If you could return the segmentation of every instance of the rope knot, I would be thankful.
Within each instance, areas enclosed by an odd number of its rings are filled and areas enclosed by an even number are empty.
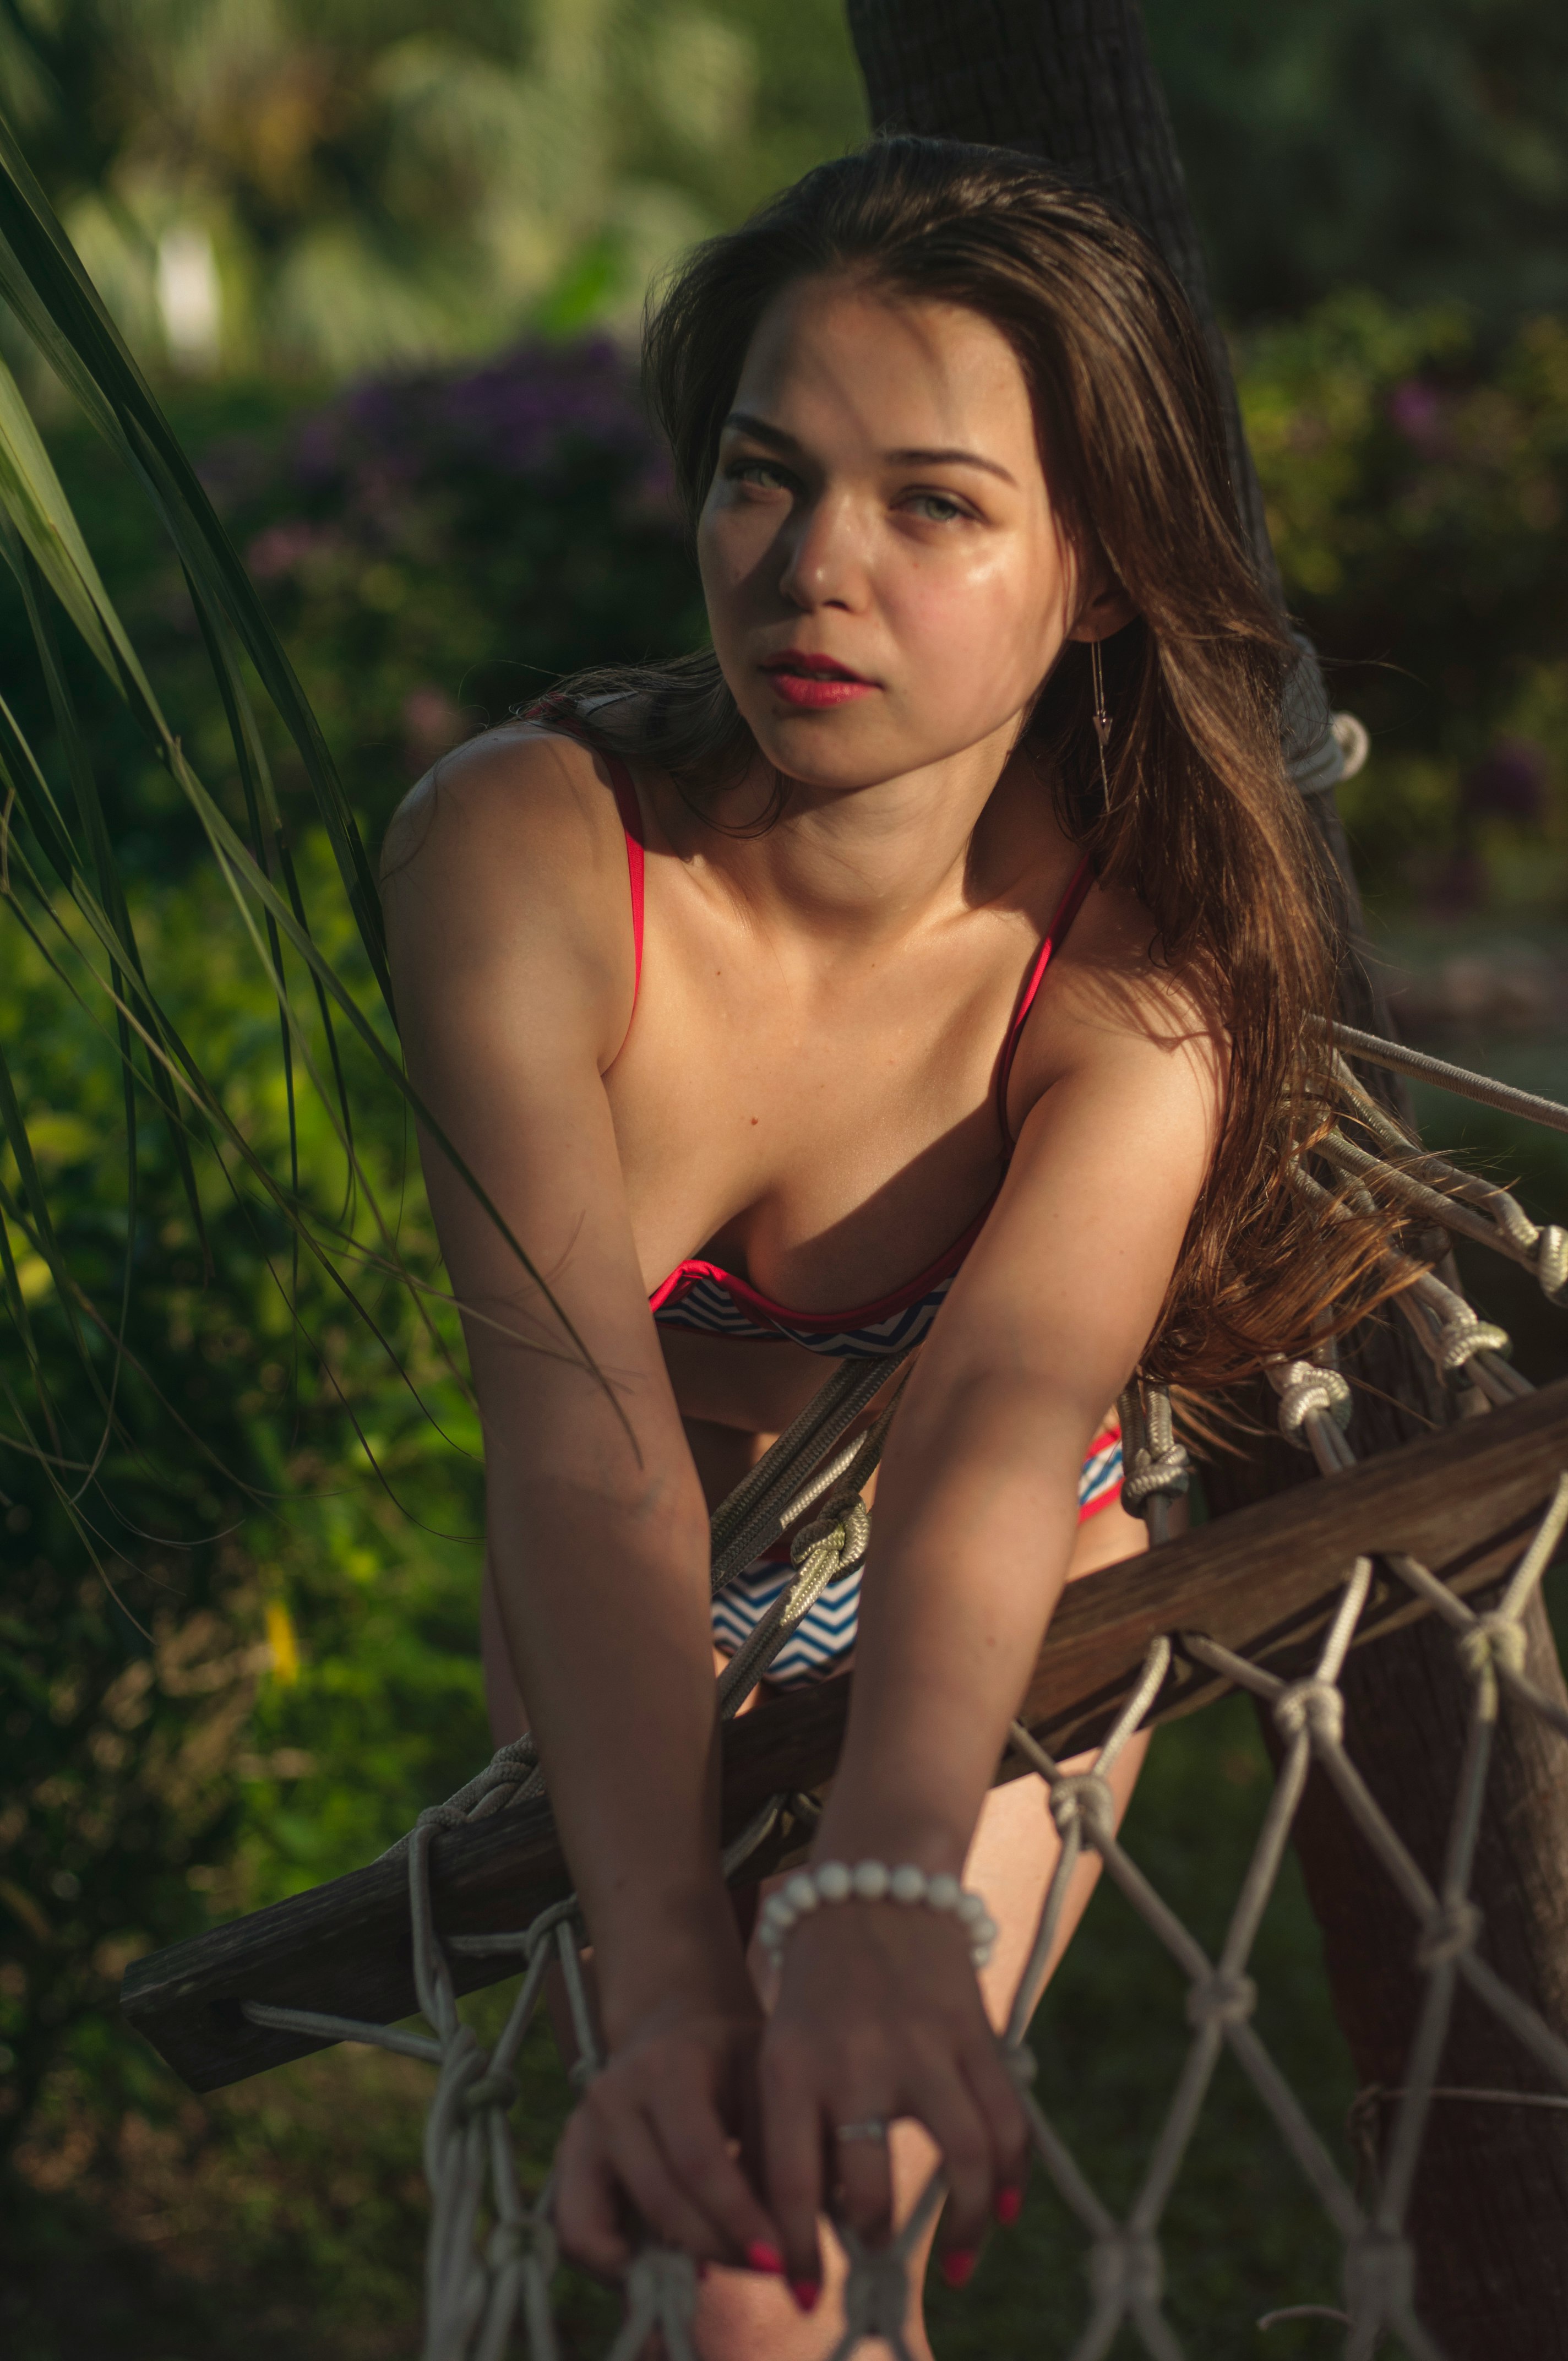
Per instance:
[[[1347,1382],[1337,1370],[1299,1359],[1268,1369],[1267,1374],[1279,1397],[1277,1422],[1281,1433],[1301,1449],[1310,1448],[1301,1430],[1310,1415],[1317,1413],[1332,1417],[1342,1430],[1349,1425],[1353,1398]]]
[[[1482,1928],[1482,1914],[1476,1906],[1465,1899],[1440,1905],[1422,1927],[1415,1950],[1416,1965],[1428,1971],[1453,1960],[1474,1947]]]
[[[486,2245],[486,2259],[494,2273],[521,2257],[537,2267],[548,2280],[558,2268],[559,2246],[550,2223],[538,2213],[528,2213],[516,2223],[495,2223]]]
[[[1224,2027],[1246,2022],[1255,2010],[1257,1996],[1255,1984],[1249,1977],[1217,1971],[1190,1987],[1186,1999],[1186,2012],[1189,2022],[1196,2031],[1213,2024]]]
[[[649,2245],[633,2257],[626,2276],[627,2316],[667,2328],[671,2323],[689,2331],[695,2319],[696,2297],[696,2265],[687,2253]]]
[[[1158,2246],[1150,2234],[1128,2229],[1118,2229],[1096,2237],[1090,2257],[1090,2275],[1095,2305],[1108,2310],[1113,2305],[1124,2312],[1139,2307],[1158,2305],[1163,2293],[1163,2263]]]
[[[1175,1443],[1157,1454],[1140,1446],[1133,1455],[1131,1469],[1124,1469],[1123,1497],[1134,1510],[1140,1510],[1146,1500],[1157,1495],[1174,1499],[1188,1493],[1190,1478],[1190,1458],[1184,1445]]]
[[[843,2298],[847,2326],[856,2341],[876,2338],[886,2342],[895,2353],[902,2348],[910,2297],[907,2265],[896,2245],[869,2250],[857,2241],[850,2250],[851,2261]]]
[[[441,1830],[467,1826],[468,1814],[451,1801],[428,1807],[420,1813],[414,1828]]]
[[[1457,1639],[1456,1649],[1462,1667],[1472,1679],[1479,1679],[1493,1672],[1506,1672],[1518,1675],[1523,1672],[1527,1651],[1526,1634],[1519,1623],[1495,1610],[1479,1616]]]
[[[1038,2059],[1033,2048],[1021,2038],[1017,2043],[1001,2045],[1002,2063],[1020,2092],[1026,2092],[1032,2086],[1038,2073]]]
[[[463,2102],[464,2109],[471,2115],[486,2106],[496,2105],[504,2113],[514,2104],[519,2095],[519,2085],[511,2074],[491,2069],[478,2077],[465,2092]]]
[[[1434,1357],[1445,1378],[1462,1389],[1469,1382],[1466,1373],[1468,1360],[1486,1349],[1510,1358],[1513,1345],[1506,1329],[1481,1320],[1469,1305],[1456,1301],[1454,1310],[1441,1323],[1433,1348]]]
[[[1385,2320],[1410,2311],[1413,2300],[1413,2258],[1408,2243],[1397,2234],[1369,2226],[1353,2240],[1347,2248],[1344,2284],[1347,2306],[1354,2320]]]
[[[1085,1841],[1101,1850],[1113,1841],[1115,1827],[1114,1797],[1106,1779],[1096,1772],[1061,1777],[1050,1788],[1049,1807],[1058,1832],[1065,1838],[1071,1828],[1078,1826]]]
[[[1343,1700],[1332,1683],[1311,1676],[1288,1685],[1274,1701],[1273,1713],[1277,1728],[1286,1739],[1293,1739],[1305,1729],[1315,1742],[1338,1742],[1343,1735]]]
[[[1540,1284],[1548,1300],[1554,1302],[1562,1301],[1568,1291],[1568,1230],[1554,1224],[1541,1227],[1535,1250],[1536,1270]]]
[[[796,1532],[790,1544],[791,1562],[797,1571],[804,1568],[814,1552],[826,1544],[835,1552],[839,1562],[838,1571],[846,1571],[864,1556],[869,1542],[869,1515],[859,1494],[848,1498],[830,1500],[817,1515]]]
[[[530,1924],[523,1935],[524,1957],[531,1964],[540,1946],[553,1937],[556,1927],[576,1918],[578,1907],[575,1894],[557,1903],[548,1905]]]

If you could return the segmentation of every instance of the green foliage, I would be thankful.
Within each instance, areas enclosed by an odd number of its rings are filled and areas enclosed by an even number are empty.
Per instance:
[[[808,165],[864,136],[864,103],[840,0],[458,0],[439,11],[422,0],[367,9],[357,0],[8,0],[0,13],[0,93],[112,307],[143,357],[189,370],[272,368],[326,375],[486,349],[531,324],[564,334],[602,320],[630,325],[649,276],[688,239],[732,220]],[[1568,302],[1560,214],[1568,183],[1568,29],[1551,0],[1146,0],[1146,16],[1223,305],[1238,319],[1293,313],[1348,281],[1405,304],[1457,296],[1498,321]]]
[[[371,381],[298,421],[279,445],[230,445],[211,455],[207,470],[342,763],[347,785],[372,827],[431,760],[477,727],[531,701],[570,668],[684,653],[707,636],[699,588],[673,510],[666,463],[647,425],[626,358],[608,340],[588,338],[565,346],[526,345],[475,369]]]
[[[247,1891],[269,1895],[349,1865],[387,1843],[432,1792],[459,1781],[485,1743],[471,1635],[481,1499],[476,1421],[448,1360],[455,1325],[446,1312],[425,1332],[406,1288],[375,1267],[383,1248],[362,1200],[345,1213],[346,1165],[325,1105],[307,1097],[294,1108],[302,1201],[337,1237],[368,1318],[354,1320],[330,1272],[305,1257],[280,1211],[213,1156],[196,1170],[200,1235],[164,1122],[137,1126],[134,1286],[119,1300],[127,1234],[117,1045],[15,927],[0,936],[0,1033],[12,1047],[27,1130],[49,1182],[61,1262],[79,1305],[103,1307],[83,1355],[73,1351],[67,1306],[16,1212],[15,1161],[0,1162],[18,1285],[49,1385],[48,1458],[23,1445],[32,1372],[15,1325],[0,1330],[5,1593],[0,1629],[0,1713],[9,1773],[0,1824],[0,2034],[16,2061],[10,2128],[17,2128],[62,2042],[102,2080],[136,2070],[108,2016],[119,1972],[137,1951],[196,1928]],[[183,1036],[201,1038],[208,1082],[258,1154],[286,1166],[291,1148],[274,1010],[213,880],[138,899],[137,935],[162,978],[165,1010]],[[365,1091],[359,1170],[390,1202],[403,1184],[408,1152],[398,1103]],[[409,1272],[434,1271],[434,1246],[417,1191],[403,1212],[398,1248]],[[356,945],[345,913],[327,948],[351,976]],[[298,1742],[301,1726],[326,1734],[333,1759],[320,1769]],[[328,859],[320,844],[302,865],[305,889],[321,895]],[[81,979],[81,961],[62,933],[53,946],[64,976]]]
[[[1555,0],[1144,0],[1146,18],[1221,303],[1235,318],[1291,314],[1344,284],[1368,285],[1402,306],[1459,297],[1495,323],[1568,303],[1568,262],[1561,230],[1568,183],[1568,17]]]
[[[46,7],[15,0],[0,13],[0,106],[12,115],[114,313],[143,357],[195,372],[262,367],[317,377],[488,348],[531,322],[567,333],[593,320],[634,321],[648,278],[676,251],[863,132],[862,103],[838,0],[460,0],[438,10],[420,0],[371,8],[355,0],[60,0]]]
[[[1357,710],[1373,732],[1373,760],[1341,797],[1365,884],[1376,894],[1405,892],[1551,912],[1561,907],[1568,874],[1568,572],[1563,562],[1562,520],[1568,511],[1568,318],[1530,319],[1495,356],[1480,344],[1468,316],[1452,305],[1402,313],[1365,291],[1345,291],[1299,318],[1239,337],[1235,353],[1243,408],[1289,596],[1329,664],[1334,699]]]
[[[261,391],[184,397],[174,411],[291,655],[352,801],[374,838],[401,794],[433,760],[481,722],[499,719],[574,666],[684,652],[705,631],[698,588],[667,499],[667,469],[642,416],[630,370],[614,346],[592,340],[519,348],[477,368],[373,379],[320,407],[292,408]],[[97,436],[73,427],[50,438],[68,497],[101,561],[107,590],[154,674],[194,763],[238,824],[245,818],[225,713],[180,568],[147,505]],[[201,825],[84,648],[63,652],[119,858],[132,876],[165,879],[206,851]],[[0,581],[0,667],[30,743],[50,752],[56,737],[22,599]],[[309,781],[282,730],[263,725],[282,812],[309,811]]]

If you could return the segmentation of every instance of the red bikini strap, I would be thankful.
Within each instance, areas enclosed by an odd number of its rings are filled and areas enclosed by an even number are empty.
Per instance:
[[[1028,972],[1001,1055],[996,1085],[998,1119],[1003,1138],[1011,1148],[1014,1143],[1007,1115],[1008,1086],[1022,1032],[1054,951],[1060,947],[1080,910],[1093,879],[1090,861],[1086,854],[1075,871]]]
[[[644,930],[645,857],[641,816],[635,787],[626,763],[620,758],[608,752],[603,755],[609,775],[626,841],[631,909],[634,952],[634,1008],[640,987]]]

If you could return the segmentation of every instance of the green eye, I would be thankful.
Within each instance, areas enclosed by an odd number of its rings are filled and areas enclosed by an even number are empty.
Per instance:
[[[914,495],[910,505],[925,511],[933,522],[947,522],[963,516],[966,512],[959,503],[947,496],[933,492]]]

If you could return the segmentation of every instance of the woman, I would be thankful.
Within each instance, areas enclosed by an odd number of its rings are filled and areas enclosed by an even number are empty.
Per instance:
[[[1350,1220],[1310,1257],[1287,1169],[1312,1108],[1303,1020],[1329,990],[1303,826],[1277,751],[1286,642],[1242,546],[1201,342],[1179,291],[1143,239],[1106,208],[1011,154],[899,138],[824,167],[686,262],[650,323],[646,369],[694,529],[714,646],[698,660],[571,684],[538,717],[478,739],[412,794],[392,831],[386,890],[411,1074],[551,1290],[551,1302],[440,1150],[425,1160],[487,1425],[487,1622],[497,1737],[533,1729],[592,1939],[608,2059],[564,2143],[555,2219],[568,2249],[607,2273],[625,2268],[630,2214],[707,2264],[700,2338],[714,2357],[827,2350],[819,2293],[823,2208],[873,2238],[893,2216],[892,2119],[947,2167],[943,2266],[962,2279],[992,2213],[1013,2217],[1025,2166],[1024,2118],[990,2029],[1027,1943],[1054,1850],[1039,1782],[987,1788],[1061,1586],[1141,1545],[1115,1501],[1113,1403],[1139,1365],[1202,1387],[1300,1346],[1373,1246]],[[718,1866],[713,1647],[734,1648],[782,1577],[753,1568],[710,1621],[706,1512],[805,1404],[839,1356],[921,1343],[883,1457],[857,1627],[834,1598],[776,1677],[856,1675],[847,1739],[813,1859],[970,1878],[1002,1928],[983,1998],[953,1910],[856,1900],[802,1917],[766,2013]]]

